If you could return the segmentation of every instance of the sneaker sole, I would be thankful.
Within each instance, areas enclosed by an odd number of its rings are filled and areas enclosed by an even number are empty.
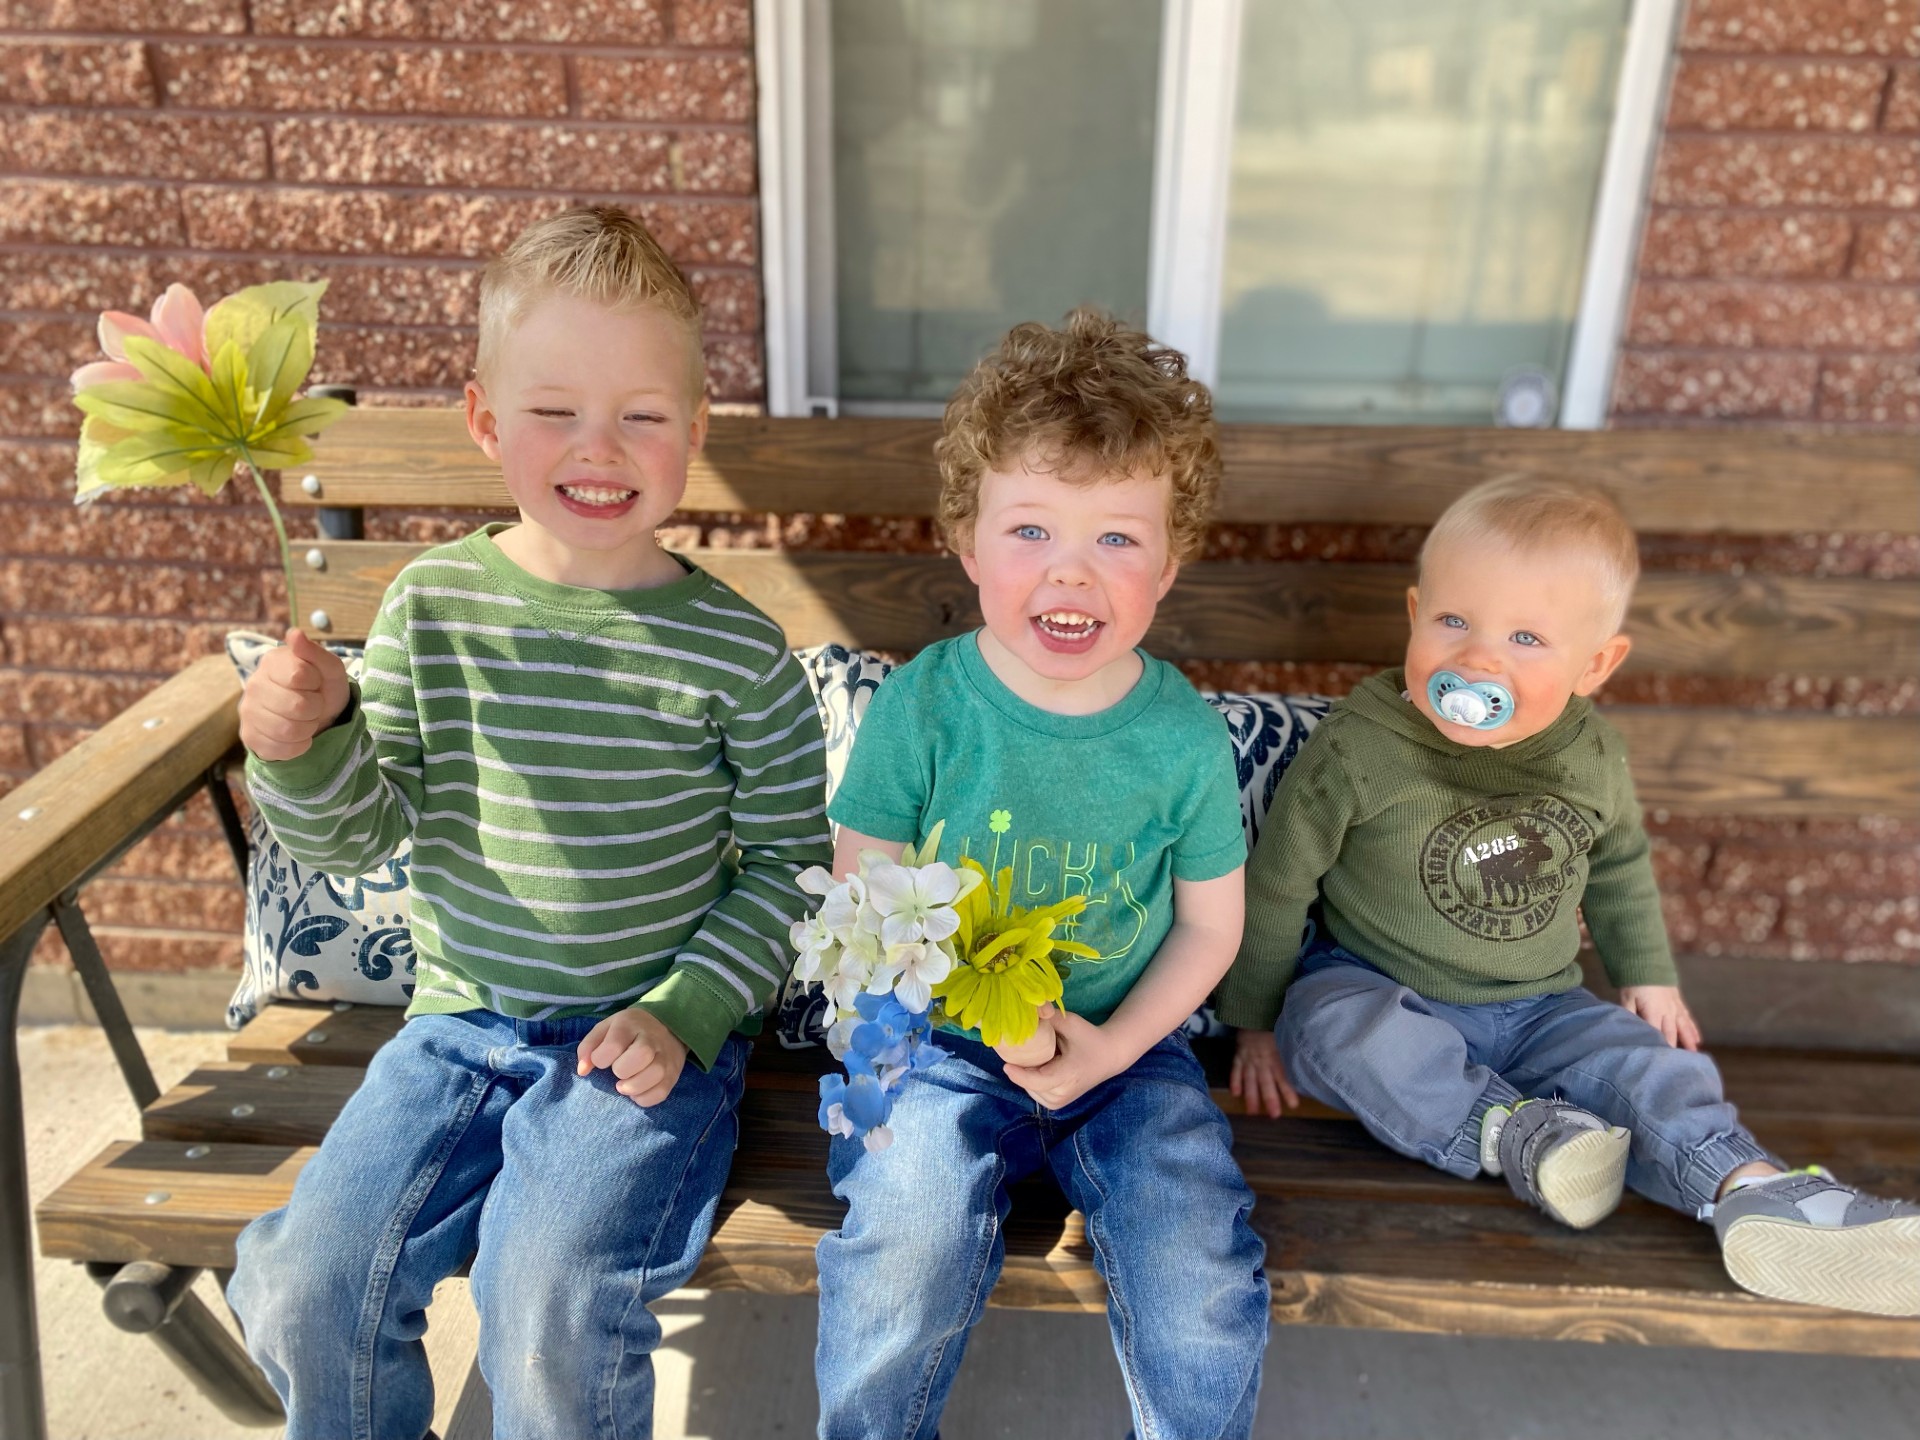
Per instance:
[[[1907,1317],[1920,1316],[1920,1217],[1898,1217],[1853,1227],[1820,1227],[1755,1214],[1733,1221],[1721,1242],[1726,1271],[1743,1288],[1766,1297],[1880,1315]]]
[[[1587,1229],[1614,1211],[1621,1198],[1631,1142],[1629,1131],[1617,1127],[1586,1132],[1559,1144],[1540,1161],[1534,1178],[1543,1208],[1552,1217],[1573,1229]]]

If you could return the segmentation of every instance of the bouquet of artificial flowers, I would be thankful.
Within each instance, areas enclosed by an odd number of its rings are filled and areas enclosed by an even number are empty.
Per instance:
[[[1084,898],[1073,896],[1048,906],[1027,908],[1011,905],[1012,869],[1003,867],[990,883],[984,868],[968,857],[957,868],[927,857],[937,856],[941,827],[937,825],[923,846],[907,848],[898,864],[877,852],[862,852],[857,873],[840,882],[818,866],[798,877],[803,890],[823,898],[817,912],[792,926],[796,979],[821,985],[837,1014],[826,1036],[830,1051],[848,1073],[821,1078],[820,1124],[831,1133],[860,1139],[869,1150],[884,1149],[893,1139],[888,1123],[895,1098],[908,1076],[945,1056],[930,1038],[934,1024],[949,1021],[978,1029],[987,1045],[1018,1044],[1034,1035],[1041,1006],[1061,1000],[1065,967],[1071,959],[1098,959],[1097,951],[1054,934],[1055,928],[1084,910]]]

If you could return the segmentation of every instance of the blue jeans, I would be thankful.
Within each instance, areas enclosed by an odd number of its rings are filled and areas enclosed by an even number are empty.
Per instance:
[[[419,1440],[432,1420],[433,1390],[421,1339],[434,1286],[472,1259],[471,1290],[480,1318],[479,1364],[492,1393],[496,1433],[511,1438],[649,1436],[654,1390],[651,1356],[661,1336],[649,1304],[688,1279],[706,1243],[731,1161],[747,1042],[732,1036],[708,1074],[689,1061],[667,1101],[645,1110],[615,1091],[608,1070],[575,1076],[575,1048],[594,1020],[517,1021],[485,1011],[415,1017],[375,1055],[367,1076],[297,1180],[288,1206],[258,1218],[241,1234],[229,1298],[243,1324],[249,1349],[286,1405],[288,1440]]]
[[[1268,1324],[1268,1290],[1262,1267],[1264,1248],[1247,1221],[1253,1198],[1231,1154],[1231,1132],[1183,1035],[1161,1041],[1129,1069],[1057,1112],[1044,1109],[1009,1081],[991,1049],[947,1035],[938,1041],[953,1054],[907,1081],[893,1112],[893,1146],[871,1154],[857,1141],[834,1138],[828,1164],[835,1193],[850,1206],[842,1226],[817,1246],[821,1295],[816,1371],[824,1440],[933,1437],[966,1342],[1002,1267],[1009,1183],[1046,1168],[1085,1218],[1088,1238],[1108,1291],[1108,1315],[1138,1437],[1148,1440],[1209,1440],[1251,1433]]]
[[[1377,1138],[1394,1150],[1466,1179],[1480,1174],[1480,1125],[1486,1109],[1530,1097],[1557,1096],[1633,1133],[1626,1184],[1651,1200],[1699,1217],[1731,1170],[1754,1160],[1781,1164],[1740,1125],[1709,1056],[1673,1047],[1646,1021],[1582,988],[1507,1001],[1454,1005],[1427,999],[1325,939],[1309,945],[1287,994],[1276,1034],[1291,1080],[1302,1093],[1352,1114]]]

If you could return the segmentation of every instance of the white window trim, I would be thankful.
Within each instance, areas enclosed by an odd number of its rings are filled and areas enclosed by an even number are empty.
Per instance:
[[[838,414],[833,206],[807,203],[832,194],[829,0],[755,0],[762,260],[768,413],[777,416]],[[1211,385],[1217,379],[1221,294],[1243,0],[1164,0],[1149,269],[1148,324],[1151,334],[1188,354],[1191,372]],[[1605,424],[1619,342],[1631,290],[1681,0],[1633,0],[1562,390],[1559,425],[1573,430]],[[938,404],[906,403],[851,406],[863,413],[938,414]]]
[[[1621,336],[1632,291],[1654,159],[1663,126],[1669,75],[1682,0],[1633,0],[1612,121],[1586,254],[1586,266],[1563,382],[1559,424],[1562,429],[1598,429],[1606,423]]]

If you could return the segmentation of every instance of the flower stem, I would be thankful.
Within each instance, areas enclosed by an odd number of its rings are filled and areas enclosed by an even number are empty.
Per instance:
[[[240,448],[245,466],[267,508],[277,536],[288,597],[290,624],[297,626],[300,622],[295,582],[288,537],[279,508],[267,486],[262,473],[243,444]]]

